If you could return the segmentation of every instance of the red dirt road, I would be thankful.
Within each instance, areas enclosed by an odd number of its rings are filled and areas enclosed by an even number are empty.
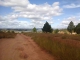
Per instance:
[[[38,46],[31,38],[22,34],[16,34],[18,35],[14,38],[10,39],[0,39],[0,60],[54,60],[53,56],[51,56],[51,55],[44,51],[39,47]]]

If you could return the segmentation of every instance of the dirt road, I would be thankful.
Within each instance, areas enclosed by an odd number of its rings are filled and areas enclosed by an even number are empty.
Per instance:
[[[54,60],[54,58],[49,54],[41,49],[31,38],[22,34],[16,34],[18,35],[14,38],[10,39],[0,39],[0,60]]]

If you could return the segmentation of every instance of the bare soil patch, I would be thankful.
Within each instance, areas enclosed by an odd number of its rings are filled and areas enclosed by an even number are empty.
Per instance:
[[[14,38],[8,39],[0,39],[0,60],[54,60],[54,57],[52,56],[48,53],[44,51],[42,51],[42,49],[29,37],[22,34],[16,34],[18,35]],[[35,47],[35,48],[34,49],[34,47]]]

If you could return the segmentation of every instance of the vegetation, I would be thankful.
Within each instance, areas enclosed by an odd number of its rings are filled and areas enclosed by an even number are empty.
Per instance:
[[[57,29],[53,31],[55,32],[53,33],[58,33],[60,31]]]
[[[37,30],[34,26],[33,31],[33,32],[37,32]]]
[[[68,26],[67,29],[72,35],[72,31],[73,32],[75,27],[73,22],[71,21]]]
[[[75,28],[75,32],[78,34],[80,34],[80,22]]]
[[[13,32],[15,31],[10,31],[6,32],[0,31],[0,39],[3,38],[14,38],[16,35],[17,34]]]
[[[42,30],[42,31],[47,33],[48,32],[52,33],[53,29],[51,28],[51,24],[50,26],[48,22],[46,22],[43,27]]]
[[[50,53],[54,56],[55,56],[56,60],[80,60],[80,45],[79,44],[80,38],[79,35],[69,35],[61,34],[63,35],[59,34],[54,34],[46,33],[48,34],[42,33],[25,33],[25,35],[31,36],[34,41],[42,48],[49,52]],[[77,41],[75,40],[79,40],[79,41]],[[73,40],[74,40],[74,41],[73,42]],[[75,43],[75,41],[76,41],[76,42]]]

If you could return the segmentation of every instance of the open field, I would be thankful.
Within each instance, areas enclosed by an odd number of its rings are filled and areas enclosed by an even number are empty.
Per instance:
[[[73,35],[61,34],[57,34],[43,33],[24,33],[26,34],[24,35],[31,36],[34,41],[42,48],[49,52],[51,54],[57,59],[55,60],[80,60],[80,35]]]

